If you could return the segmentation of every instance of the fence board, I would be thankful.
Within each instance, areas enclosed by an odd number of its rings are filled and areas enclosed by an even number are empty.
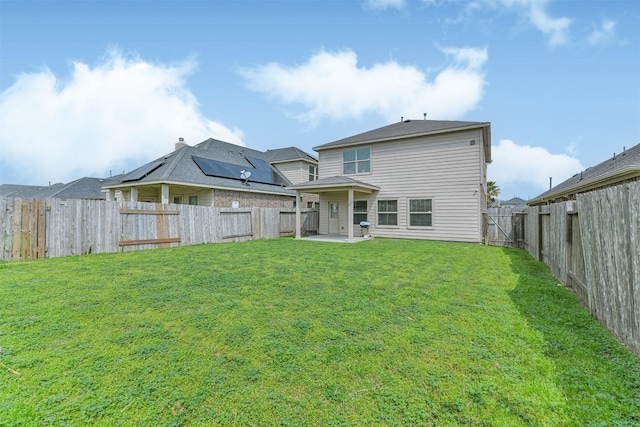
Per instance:
[[[535,258],[539,260],[539,234],[540,230],[538,226],[539,220],[538,222],[539,211],[538,207],[529,207],[525,209],[525,237],[524,248]]]
[[[567,278],[566,285],[576,292],[582,303],[589,308],[589,301],[587,281],[585,274],[584,249],[583,248],[579,218],[577,212],[572,212],[567,219]]]
[[[0,259],[7,260],[11,258],[11,244],[12,240],[11,235],[13,227],[13,199],[4,198],[0,198],[0,223],[2,226],[2,251],[0,255]]]

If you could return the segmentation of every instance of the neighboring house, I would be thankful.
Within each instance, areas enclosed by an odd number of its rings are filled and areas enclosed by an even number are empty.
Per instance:
[[[25,199],[40,199],[50,197],[60,199],[105,199],[105,193],[101,191],[103,186],[116,182],[119,177],[107,178],[100,178],[84,177],[66,184],[58,183],[46,186],[17,185],[9,184],[4,184],[0,185],[0,196],[9,197],[19,197]]]
[[[313,148],[319,153],[319,180],[290,186],[299,193],[319,194],[319,234],[339,235],[351,240],[360,235],[360,221],[370,222],[370,235],[382,237],[454,241],[482,243],[483,238],[483,215],[486,211],[486,165],[491,162],[491,139],[490,122],[481,122],[418,120],[407,120]]]
[[[318,163],[314,157],[294,147],[271,150],[263,152],[213,139],[208,139],[194,146],[190,146],[180,142],[176,144],[175,151],[148,163],[122,176],[119,182],[104,186],[103,190],[108,191],[108,200],[117,200],[187,204],[217,207],[269,207],[294,208],[295,192],[286,186],[309,181],[312,168],[316,175]],[[318,196],[306,195],[302,198],[303,207],[313,207]]]
[[[615,155],[611,158],[593,167],[588,168],[584,171],[578,173],[547,191],[528,201],[528,205],[533,206],[554,203],[569,200],[575,200],[577,194],[598,189],[625,182],[638,180],[640,176],[640,143],[627,150],[624,148],[622,153]]]
[[[521,198],[517,197],[514,197],[510,199],[505,201],[498,201],[496,207],[526,207],[527,205],[527,201]]]

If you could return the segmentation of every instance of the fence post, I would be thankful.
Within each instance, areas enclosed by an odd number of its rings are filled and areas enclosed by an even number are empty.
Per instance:
[[[537,260],[539,261],[543,261],[543,227],[542,206],[539,204],[537,212],[538,241]]]

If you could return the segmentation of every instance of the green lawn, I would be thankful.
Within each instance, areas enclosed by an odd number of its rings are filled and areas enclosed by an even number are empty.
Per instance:
[[[352,245],[298,241],[288,238],[240,243],[220,244],[0,264],[0,425],[125,425],[344,426],[348,425],[419,426],[640,426],[640,360],[616,341],[579,304],[574,294],[557,285],[544,264],[536,262],[525,251],[465,244],[377,239]]]

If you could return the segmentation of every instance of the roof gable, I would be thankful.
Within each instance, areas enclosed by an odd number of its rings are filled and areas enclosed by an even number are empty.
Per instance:
[[[277,149],[267,150],[265,154],[266,154],[268,158],[270,163],[279,163],[283,162],[300,160],[314,163],[318,162],[317,158],[301,150],[296,147],[286,147]]]

